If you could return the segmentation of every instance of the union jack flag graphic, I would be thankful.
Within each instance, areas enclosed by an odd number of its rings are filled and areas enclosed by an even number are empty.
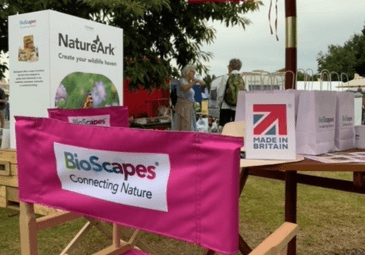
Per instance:
[[[288,135],[287,126],[287,119],[286,117],[287,113],[286,104],[253,104],[253,129],[254,135]]]

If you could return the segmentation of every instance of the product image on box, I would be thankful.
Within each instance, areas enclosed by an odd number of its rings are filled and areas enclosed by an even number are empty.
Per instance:
[[[89,108],[98,108],[112,106],[118,106],[120,102],[116,87],[111,81],[111,80],[103,75],[97,74],[76,72],[68,75],[62,80],[56,91],[55,100],[55,107],[68,109]]]
[[[24,49],[25,49],[29,48],[34,47],[34,39],[33,35],[27,35],[29,36],[24,36],[23,39],[23,45]]]
[[[23,48],[20,47],[18,53],[18,61],[21,62],[35,62],[39,60],[38,46],[34,46],[34,39],[33,35],[28,35],[23,37]]]
[[[19,48],[18,55],[18,61],[21,62],[27,62],[27,55],[25,51],[24,50],[24,49]]]

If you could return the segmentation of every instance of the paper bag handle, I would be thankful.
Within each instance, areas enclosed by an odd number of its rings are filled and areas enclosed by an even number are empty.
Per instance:
[[[338,81],[340,81],[340,77],[338,73],[334,71],[333,70],[330,74],[331,78],[332,76],[332,74],[336,74],[337,76]],[[332,81],[332,78],[331,79]]]
[[[310,89],[308,85],[308,90],[313,90],[314,78],[314,73],[312,69],[308,68],[306,71],[306,73],[309,69],[310,70],[312,74],[311,78],[312,76],[312,81],[311,79],[312,83],[311,85],[312,85]],[[304,90],[306,90],[306,82],[305,85]]]
[[[320,89],[322,92],[323,88],[323,81],[324,81],[323,77],[326,72],[327,74],[327,78],[329,78],[329,84],[327,86],[327,90],[331,90],[331,77],[330,73],[327,69],[323,69],[320,74],[320,80],[321,78],[320,85]]]

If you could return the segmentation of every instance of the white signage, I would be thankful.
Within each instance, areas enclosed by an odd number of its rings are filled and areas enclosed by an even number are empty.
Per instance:
[[[295,114],[294,103],[294,94],[286,94],[285,96],[265,93],[255,93],[245,97],[245,120],[246,134],[245,139],[246,159],[279,159],[288,160],[296,158],[296,148],[295,125],[294,112]]]
[[[101,107],[123,105],[123,30],[118,28],[53,11],[47,10],[36,12],[9,16],[9,32],[10,80],[11,94],[10,98],[11,108],[10,117],[11,147],[15,148],[14,116],[20,115],[24,116],[47,117],[47,108],[84,108],[92,103],[94,107]]]
[[[167,198],[167,186],[171,168],[168,154],[132,153],[98,150],[68,145],[58,143],[54,143],[54,148],[56,159],[57,169],[57,173],[61,183],[62,189],[93,197],[116,203],[144,208],[166,212],[168,211]]]
[[[87,125],[98,126],[110,127],[110,115],[99,115],[97,116],[69,116],[68,119],[70,123],[77,124]]]

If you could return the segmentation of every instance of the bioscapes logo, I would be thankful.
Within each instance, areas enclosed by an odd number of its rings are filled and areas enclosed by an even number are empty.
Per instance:
[[[167,200],[167,186],[171,168],[169,155],[160,153],[134,153],[92,149],[64,144],[54,143],[54,151],[55,153],[57,174],[61,184],[61,189],[92,197],[121,204],[161,211],[168,211]]]
[[[334,122],[334,118],[319,117],[319,123],[322,124],[328,124]]]
[[[153,165],[146,166],[142,164],[135,165],[130,163],[124,163],[115,161],[113,162],[103,161],[98,157],[94,155],[83,159],[78,157],[78,154],[65,151],[64,154],[65,168],[68,170],[75,170],[92,171],[99,172],[104,171],[110,174],[120,174],[124,175],[124,180],[128,181],[128,178],[134,176],[138,178],[152,180],[156,178],[156,174],[155,170],[158,165],[158,161]]]
[[[342,121],[345,122],[352,122],[353,120],[353,118],[351,117],[346,116],[342,116]]]
[[[97,53],[101,52],[103,54],[107,55],[107,54],[115,56],[114,55],[114,46],[113,48],[110,42],[106,47],[100,39],[98,34],[95,39],[96,40],[86,42],[81,40],[78,39],[80,38],[70,38],[69,35],[65,34],[59,33],[58,39],[58,43],[60,47],[62,46],[68,48],[85,51],[89,51]]]
[[[89,116],[69,116],[68,119],[69,122],[75,124],[90,125],[97,126],[101,126],[110,127],[110,116],[109,114],[107,115]]]
[[[19,24],[22,26],[28,25],[32,26],[36,25],[36,20],[23,20],[19,21]]]

